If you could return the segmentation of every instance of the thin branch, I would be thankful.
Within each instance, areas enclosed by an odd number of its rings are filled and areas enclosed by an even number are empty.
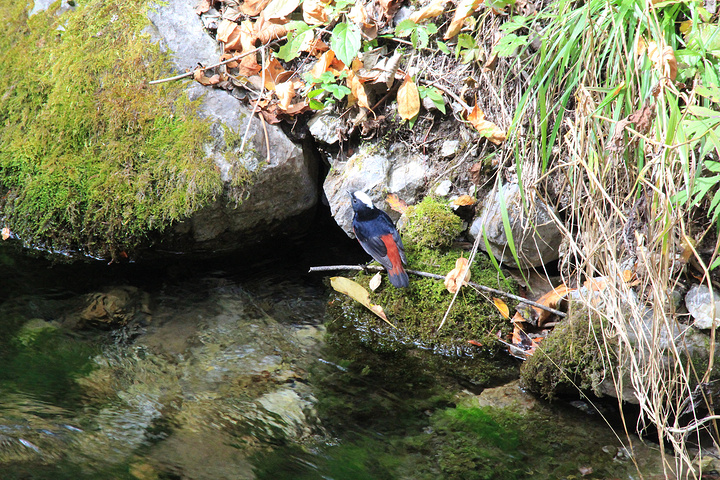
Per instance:
[[[467,282],[468,285],[480,290],[498,295],[529,305],[542,309],[564,318],[568,315],[563,312],[533,301],[521,297],[513,294],[472,282]],[[362,271],[366,270],[375,271],[383,271],[384,267],[376,266],[350,265],[334,265],[332,266],[317,266],[309,268],[309,273],[324,271],[351,270]],[[444,276],[427,272],[412,270],[405,270],[409,273],[419,276],[440,280],[445,280]]]
[[[244,57],[271,46],[275,44],[285,37],[281,37],[261,46],[249,51],[242,53],[231,58],[207,67],[202,67],[202,70],[206,70],[218,67],[238,60]],[[184,78],[193,76],[195,70],[167,78],[150,81],[148,84],[153,85],[178,80]]]

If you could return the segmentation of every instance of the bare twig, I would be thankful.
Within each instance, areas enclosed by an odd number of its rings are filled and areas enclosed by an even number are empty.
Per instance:
[[[516,301],[533,306],[552,313],[561,317],[567,317],[566,313],[546,306],[537,302],[532,301],[513,294],[472,282],[467,282],[468,285],[480,290],[509,298]],[[309,273],[324,271],[351,270],[362,271],[366,270],[375,271],[383,271],[384,267],[376,266],[350,265],[334,265],[332,266],[317,266],[309,268]],[[427,272],[412,270],[405,270],[415,275],[438,280],[445,280],[444,276]]]
[[[218,67],[238,60],[244,57],[271,46],[275,44],[285,37],[281,37],[266,44],[249,51],[237,55],[231,58],[210,66],[202,67],[202,70],[206,70]],[[184,78],[193,76],[195,70],[167,78],[150,81],[148,84],[153,85],[178,80]]]

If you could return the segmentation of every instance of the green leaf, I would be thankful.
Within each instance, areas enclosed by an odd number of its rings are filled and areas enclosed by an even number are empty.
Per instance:
[[[446,110],[444,98],[438,89],[434,87],[427,87],[420,85],[418,89],[421,99],[428,98],[432,101],[436,108],[444,114],[446,113]]]
[[[307,40],[311,39],[313,35],[313,27],[304,22],[296,21],[288,23],[290,31],[286,42],[278,51],[276,56],[282,60],[287,62],[299,56],[300,52],[299,50],[302,44]]]
[[[309,103],[309,107],[313,110],[322,110],[325,106],[323,103],[315,99],[310,99]]]
[[[447,55],[449,55],[452,53],[451,52],[446,43],[438,40],[436,43],[437,43],[437,46],[440,51]]]
[[[407,19],[402,21],[396,26],[395,31],[395,35],[398,37],[406,37],[412,33],[413,31],[417,29],[417,25],[413,20]]]
[[[331,48],[335,53],[337,58],[339,59],[349,68],[352,64],[352,60],[356,57],[360,50],[361,46],[361,32],[354,24],[342,23],[338,23],[332,31]]]
[[[528,44],[528,35],[523,35],[519,36],[512,33],[501,38],[499,42],[495,45],[494,50],[497,55],[501,57],[507,57],[515,55],[518,49]]]

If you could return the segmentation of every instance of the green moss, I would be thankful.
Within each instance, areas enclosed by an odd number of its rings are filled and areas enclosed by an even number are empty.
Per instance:
[[[520,377],[527,388],[548,398],[552,398],[564,393],[577,393],[578,388],[586,390],[596,389],[605,377],[603,355],[598,346],[602,340],[601,324],[603,320],[596,315],[589,315],[587,308],[571,301],[568,313],[568,317],[557,325],[549,336],[541,343],[541,347],[523,364]],[[617,359],[613,358],[609,361],[615,365]]]
[[[463,230],[462,220],[452,212],[449,206],[428,195],[418,205],[409,207],[406,213],[407,221],[403,227],[403,233],[409,242],[420,248],[448,248],[456,238]]]
[[[168,75],[167,57],[141,32],[148,23],[145,14],[146,0],[124,0],[120,2],[82,1],[74,11],[56,17],[57,1],[50,10],[27,18],[26,1],[4,1],[0,10],[6,29],[0,43],[3,60],[0,67],[4,88],[0,88],[0,187],[2,195],[0,202],[6,226],[29,243],[38,243],[53,248],[74,247],[96,255],[109,256],[131,249],[143,241],[149,231],[160,231],[173,222],[187,216],[213,199],[223,189],[218,170],[203,153],[203,140],[209,135],[209,124],[196,118],[196,104],[187,100],[179,82],[148,87],[147,81]]]
[[[371,294],[371,301],[383,307],[390,321],[399,328],[394,329],[348,297],[338,295],[328,311],[332,322],[328,328],[331,333],[348,335],[377,352],[398,352],[421,345],[428,350],[441,355],[431,355],[425,361],[452,368],[456,374],[477,385],[487,385],[512,378],[516,373],[513,363],[496,338],[498,332],[509,333],[511,324],[499,314],[490,297],[464,286],[453,305],[442,329],[437,330],[453,298],[441,281],[411,275],[410,287],[402,289],[394,288],[385,280],[380,288]],[[419,249],[409,244],[406,251],[410,268],[433,273],[448,273],[461,253],[455,251],[443,252],[432,249]],[[516,292],[517,287],[513,281],[502,279],[486,257],[480,253],[471,267],[472,281],[509,292]],[[361,273],[354,279],[367,288],[372,275]],[[470,345],[469,340],[481,343],[482,347]]]

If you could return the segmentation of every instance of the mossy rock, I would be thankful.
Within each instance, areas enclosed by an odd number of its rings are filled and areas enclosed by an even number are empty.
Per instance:
[[[330,304],[328,329],[331,334],[348,335],[348,341],[358,342],[375,351],[390,354],[417,349],[434,354],[423,360],[431,364],[439,362],[452,369],[454,373],[477,385],[489,385],[516,378],[516,365],[497,340],[498,331],[503,335],[510,333],[510,322],[502,317],[489,297],[465,286],[457,297],[442,328],[438,329],[453,297],[446,289],[442,281],[411,275],[409,288],[399,289],[392,286],[384,279],[381,287],[371,294],[371,302],[382,306],[388,318],[397,328],[393,328],[359,304],[345,296],[337,294]],[[462,253],[458,251],[443,252],[435,249],[420,249],[411,245],[406,250],[411,269],[435,273],[446,273],[455,267],[455,261]],[[504,279],[485,256],[480,253],[471,267],[472,276],[471,281],[512,293],[517,292],[517,285],[510,279]],[[359,273],[354,279],[367,289],[372,274]],[[470,339],[477,344],[469,344]]]
[[[540,345],[536,352],[521,367],[521,379],[525,387],[529,390],[551,399],[564,394],[577,394],[579,389],[600,394],[600,386],[606,376],[605,364],[607,360],[599,347],[608,340],[603,339],[602,324],[605,320],[596,314],[591,314],[586,307],[576,302],[570,302],[567,318],[560,322]],[[611,346],[605,350],[614,355],[615,349]],[[614,365],[615,358],[608,360]]]
[[[439,201],[431,196],[426,196],[417,206],[409,206],[405,214],[407,219],[402,228],[403,234],[409,242],[420,248],[448,248],[452,243],[463,231],[463,223],[459,216],[454,214],[448,205]]]
[[[0,70],[5,86],[0,93],[0,116],[3,128],[0,132],[0,203],[5,225],[28,244],[54,249],[74,248],[89,254],[109,257],[128,252],[146,240],[149,232],[157,232],[200,209],[223,190],[219,169],[204,154],[202,139],[208,137],[210,124],[196,116],[196,103],[189,101],[178,82],[148,87],[148,80],[165,77],[170,70],[168,57],[142,33],[147,24],[147,0],[124,0],[120,2],[83,1],[72,10],[56,16],[61,2],[28,18],[26,1],[4,1],[0,9],[6,28],[0,44],[3,59]]]

